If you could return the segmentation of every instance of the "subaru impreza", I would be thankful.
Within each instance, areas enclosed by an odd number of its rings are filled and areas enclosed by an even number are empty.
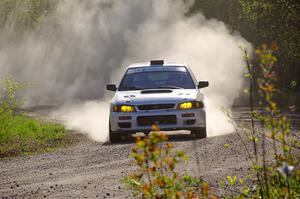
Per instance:
[[[189,67],[185,64],[174,63],[161,60],[154,60],[146,63],[139,63],[128,66],[126,71],[118,86],[115,84],[106,84],[107,90],[114,91],[115,95],[111,101],[109,120],[109,138],[111,142],[119,142],[123,134],[132,134],[138,132],[142,132],[147,134],[154,130],[167,131],[171,131],[186,130],[191,132],[197,139],[206,138],[206,113],[203,93],[199,90],[209,85],[208,81],[197,81]]]

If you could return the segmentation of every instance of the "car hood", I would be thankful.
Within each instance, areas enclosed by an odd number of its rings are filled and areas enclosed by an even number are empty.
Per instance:
[[[167,89],[158,89],[160,90],[152,89],[154,90],[134,91],[117,91],[113,100],[114,105],[115,104],[123,104],[121,103],[138,105],[142,104],[171,103],[178,103],[186,101],[197,100],[201,100],[201,96],[202,96],[199,91],[200,90],[192,89],[175,89],[171,90]]]

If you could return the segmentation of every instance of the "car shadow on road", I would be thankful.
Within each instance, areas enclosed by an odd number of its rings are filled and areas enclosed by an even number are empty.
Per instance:
[[[189,141],[195,140],[195,139],[194,135],[188,134],[168,134],[168,141],[180,142]],[[136,138],[139,136],[143,137],[146,135],[142,134],[135,134],[133,135],[126,135],[122,136],[122,141],[115,143],[110,143],[110,142],[103,144],[106,145],[111,145],[130,144],[135,143]]]

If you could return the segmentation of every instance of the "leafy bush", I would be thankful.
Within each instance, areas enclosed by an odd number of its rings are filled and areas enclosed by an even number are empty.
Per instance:
[[[195,179],[188,175],[181,175],[175,171],[176,164],[187,159],[183,151],[175,151],[174,149],[175,145],[171,143],[166,142],[168,138],[166,133],[153,132],[149,137],[138,137],[134,146],[131,151],[131,155],[134,159],[138,169],[136,172],[125,178],[125,182],[128,187],[132,189],[135,197],[148,198],[186,198],[190,199],[195,198],[216,198],[211,192],[207,183],[199,179]]]
[[[19,83],[12,80],[12,77],[6,77],[2,82],[0,89],[0,115],[4,113],[10,113],[15,114],[16,110],[22,106],[24,102],[24,99],[21,97],[17,96],[17,93],[21,90],[28,86],[29,85]]]
[[[300,194],[300,169],[299,165],[300,161],[299,157],[300,143],[296,132],[292,131],[290,121],[280,109],[276,100],[277,96],[281,94],[279,90],[275,87],[278,77],[274,70],[277,60],[273,53],[279,49],[275,43],[270,46],[264,45],[256,50],[256,55],[259,61],[259,73],[255,74],[258,78],[259,92],[261,96],[260,104],[262,105],[261,110],[254,110],[251,88],[253,84],[253,67],[250,63],[246,52],[245,56],[249,73],[250,87],[251,121],[252,125],[249,137],[253,144],[254,151],[252,157],[252,167],[254,176],[252,176],[253,181],[250,186],[243,183],[239,194],[232,194],[231,197],[236,198],[299,198]],[[227,186],[237,186],[237,181],[229,176]],[[260,124],[260,128],[255,125],[255,121]],[[267,146],[267,142],[271,142],[271,146]],[[240,182],[245,182],[242,178]]]

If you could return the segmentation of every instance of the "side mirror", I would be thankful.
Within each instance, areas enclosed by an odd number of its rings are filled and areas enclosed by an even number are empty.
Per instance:
[[[117,89],[116,85],[114,84],[107,84],[106,87],[107,90],[112,91],[116,91]]]
[[[209,82],[207,81],[199,81],[198,83],[198,87],[197,85],[198,89],[202,88],[207,87],[209,86]]]

